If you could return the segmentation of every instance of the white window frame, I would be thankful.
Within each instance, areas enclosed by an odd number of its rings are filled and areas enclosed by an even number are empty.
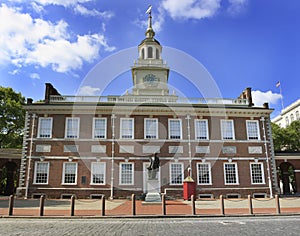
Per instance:
[[[62,184],[65,185],[77,185],[78,169],[78,163],[76,162],[64,162],[63,165],[62,181]],[[66,166],[67,164],[74,165],[75,165],[76,169],[75,170],[75,183],[65,183],[65,174]]]
[[[68,139],[77,139],[79,138],[80,126],[80,118],[78,117],[66,117],[65,126],[65,138]],[[76,128],[77,130],[76,137],[68,137],[68,121],[70,120],[78,120],[78,123]]]
[[[50,164],[49,162],[41,161],[37,161],[39,162],[35,162],[34,175],[34,179],[33,184],[42,185],[47,185],[49,180],[49,170]],[[45,183],[37,183],[37,168],[39,164],[47,164],[47,179]]]
[[[119,165],[119,185],[134,185],[134,163],[132,162],[120,162]],[[124,165],[130,165],[132,166],[131,181],[130,183],[123,183],[122,180],[122,166]]]
[[[235,135],[234,122],[233,120],[225,119],[221,119],[220,123],[221,131],[221,139],[224,140],[235,140]],[[232,134],[232,138],[228,138],[224,137],[224,128],[226,127],[223,127],[223,124],[226,123],[229,122],[232,124],[232,131],[231,129]]]
[[[156,118],[145,118],[144,121],[144,139],[158,139],[158,119]],[[150,134],[147,134],[147,121],[155,121],[156,126],[155,127],[155,137],[148,137],[146,136]]]
[[[239,179],[238,170],[238,166],[236,162],[226,162],[224,163],[223,164],[224,180],[225,185],[239,185]],[[227,165],[234,165],[235,167],[235,176],[236,182],[234,183],[227,183],[226,178],[226,170],[225,166]]]
[[[247,139],[250,140],[258,140],[262,139],[260,137],[260,131],[259,122],[256,120],[246,120],[246,125],[247,135]],[[251,123],[256,123],[257,134],[257,138],[253,137],[255,136],[250,136],[249,127],[248,125]]]
[[[120,139],[134,139],[134,118],[120,118]],[[124,121],[126,120],[131,120],[132,122],[132,129],[131,136],[133,137],[127,138],[128,137],[123,137],[123,132],[122,134],[123,128],[123,121]]]
[[[171,163],[169,163],[169,175],[170,185],[178,185],[176,186],[180,185],[179,186],[183,185],[184,175],[184,170],[183,166],[184,167],[183,163],[175,162]],[[181,183],[172,183],[173,178],[172,173],[173,175],[172,170],[172,166],[174,165],[179,165],[181,169]]]
[[[93,139],[106,139],[107,137],[107,118],[94,117],[93,120],[93,126],[92,135]],[[96,134],[95,129],[96,131],[95,127],[97,119],[98,120],[104,120],[105,126],[104,133],[104,137],[95,137]]]
[[[53,122],[53,118],[51,117],[39,117],[38,129],[38,133],[37,137],[40,138],[47,139],[52,138],[52,132]],[[42,121],[41,123],[42,120],[50,120],[50,128],[49,137],[41,137],[42,134],[41,129],[42,128],[41,125]]]
[[[197,163],[197,184],[200,185],[212,185],[212,178],[211,171],[212,173],[211,167],[211,163],[207,162],[209,163],[206,162],[204,163]],[[209,183],[200,183],[199,178],[200,173],[199,168],[199,166],[202,166],[200,165],[205,166],[203,165],[208,165],[208,171],[209,179]]]
[[[264,170],[264,166],[262,162],[251,162],[250,165],[250,170],[251,180],[251,184],[256,185],[266,184],[265,183],[265,177]],[[254,183],[253,180],[253,174],[252,169],[253,171],[252,167],[253,169],[252,165],[256,164],[254,165],[260,165],[261,170],[261,174],[262,182],[260,183]]]
[[[180,119],[168,119],[168,138],[174,140],[178,140],[182,139],[182,120]],[[179,121],[180,128],[179,133],[180,131],[180,137],[178,138],[171,138],[171,125],[170,125],[172,121]]]
[[[209,136],[208,125],[208,120],[206,119],[195,119],[194,123],[195,129],[195,140],[209,140]],[[197,137],[199,132],[198,126],[197,123],[201,121],[203,122],[205,122],[206,136],[206,138],[199,138]]]
[[[90,184],[93,185],[106,185],[106,163],[104,162],[92,162],[91,165],[91,175]],[[103,174],[103,183],[96,183],[92,180],[94,179],[93,176],[95,174]],[[95,165],[103,165],[103,168],[104,172],[102,173],[95,173],[93,172],[94,168],[92,167]]]

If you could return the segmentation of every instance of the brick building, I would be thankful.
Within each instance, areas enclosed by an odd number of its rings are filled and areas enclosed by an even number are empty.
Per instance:
[[[155,34],[152,28],[152,19],[150,14],[145,38],[138,46],[138,59],[132,68],[133,90],[121,96],[94,97],[82,96],[63,96],[50,84],[46,84],[45,101],[33,103],[29,98],[26,107],[26,124],[27,132],[24,138],[24,149],[27,154],[22,156],[18,195],[33,197],[43,194],[54,198],[67,197],[73,194],[80,198],[92,198],[104,195],[112,198],[129,196],[134,193],[142,197],[147,191],[149,157],[156,153],[161,161],[158,175],[160,191],[174,197],[182,197],[183,183],[189,168],[197,187],[197,197],[217,197],[221,194],[231,197],[244,197],[249,194],[256,196],[267,196],[278,191],[276,171],[270,128],[270,115],[271,111],[266,103],[263,107],[256,107],[252,104],[251,89],[247,88],[241,95],[234,99],[193,99],[181,98],[174,94],[170,94],[168,87],[169,68],[161,56],[163,46],[154,38]]]

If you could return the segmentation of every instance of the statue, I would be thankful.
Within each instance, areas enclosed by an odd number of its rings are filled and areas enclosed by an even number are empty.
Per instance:
[[[157,155],[157,153],[155,153],[154,156],[149,157],[150,161],[150,164],[148,168],[147,167],[148,171],[148,178],[152,180],[155,179],[157,179],[157,176],[156,176],[159,169],[160,163],[159,159]]]

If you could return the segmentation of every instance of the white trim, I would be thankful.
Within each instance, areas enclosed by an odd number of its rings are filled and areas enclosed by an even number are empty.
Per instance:
[[[171,140],[179,140],[183,139],[182,132],[182,120],[178,118],[174,119],[175,118],[169,118],[168,121],[168,139]],[[180,130],[180,138],[178,139],[171,138],[170,129],[170,122],[172,121],[179,121],[180,128],[179,132]]]
[[[259,121],[257,120],[246,120],[246,124],[247,138],[249,141],[256,140],[261,140],[260,134],[260,130]],[[257,133],[257,139],[249,139],[249,133],[248,124],[251,123],[256,123]]]
[[[90,185],[106,185],[106,162],[91,162],[91,174],[90,181]],[[93,183],[93,165],[104,165],[103,181],[103,183]]]
[[[62,185],[77,185],[78,169],[78,163],[76,162],[64,162],[63,165],[62,180]],[[67,164],[71,164],[76,165],[75,176],[75,183],[67,183],[63,182],[65,181],[65,165]]]
[[[220,120],[221,136],[221,140],[228,140],[226,141],[231,140],[235,140],[235,133],[234,124],[234,120],[230,119],[231,120],[227,119],[222,119]],[[232,139],[225,139],[223,133],[223,122],[231,122],[232,124]]]
[[[130,185],[134,185],[134,162],[120,162],[119,165],[119,185],[123,186]],[[120,167],[124,164],[128,165],[132,165],[132,175],[131,173],[132,182],[130,183],[123,183],[121,182],[122,178],[122,167]]]
[[[134,139],[134,118],[120,118],[120,139],[122,140],[126,140],[130,139],[128,140]],[[131,136],[133,137],[129,138],[123,138],[122,135],[123,135],[122,133],[123,125],[123,121],[125,120],[132,120],[132,131]]]
[[[107,137],[107,118],[105,117],[93,117],[93,121],[92,134],[92,139],[106,139]],[[105,129],[104,136],[103,138],[99,138],[95,137],[95,124],[96,120],[104,120],[105,122]]]
[[[201,163],[203,162],[198,162],[196,163],[197,173],[197,185],[212,185],[212,177],[211,173],[212,173],[211,167],[211,163],[209,162]],[[209,171],[209,183],[199,183],[199,170],[198,165],[208,165]]]
[[[169,165],[169,184],[172,186],[181,186],[183,185],[184,175],[184,164],[182,163],[174,162],[170,162]],[[173,165],[180,165],[181,167],[181,183],[172,183],[172,171],[171,173],[172,168],[170,167]]]
[[[49,162],[41,161],[37,161],[36,163],[35,161],[34,173],[34,177],[33,184],[38,185],[48,185],[49,179],[49,170],[50,164]],[[46,183],[38,183],[36,182],[37,174],[37,165],[39,164],[43,163],[41,164],[47,164],[47,179]]]
[[[194,128],[195,140],[209,140],[209,136],[208,123],[208,119],[195,119],[194,122]],[[197,139],[197,127],[196,123],[200,121],[205,121],[206,125],[205,124],[206,128],[206,139]]]
[[[238,170],[238,166],[236,162],[224,162],[223,165],[224,182],[225,185],[239,185],[239,179]],[[235,165],[235,173],[236,183],[226,183],[226,176],[225,165]]]
[[[152,139],[150,140],[154,139],[158,139],[159,135],[158,137],[158,118],[144,118],[144,139]],[[154,138],[147,138],[146,135],[147,135],[146,130],[147,132],[146,126],[147,128],[146,123],[148,120],[155,120],[156,122],[156,131],[155,133],[156,137]]]
[[[39,117],[38,122],[38,131],[37,138],[42,139],[51,139],[52,137],[53,120],[53,117]],[[52,120],[50,122],[50,137],[40,137],[41,133],[40,135],[41,121],[42,120],[44,119],[48,119]]]
[[[79,138],[80,128],[80,117],[66,117],[65,124],[65,139],[77,139]],[[68,121],[71,120],[78,120],[77,128],[76,128],[77,130],[76,137],[67,137],[68,125]]]
[[[266,184],[265,181],[264,167],[263,162],[250,162],[250,170],[251,184],[255,185],[259,185]],[[262,182],[260,183],[253,183],[252,170],[252,164],[255,164],[260,165],[262,176]]]

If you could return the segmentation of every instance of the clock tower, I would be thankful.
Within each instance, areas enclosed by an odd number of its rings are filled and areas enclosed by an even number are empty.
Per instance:
[[[152,28],[152,20],[151,11],[149,11],[148,23],[148,27],[145,33],[146,38],[139,44],[138,49],[138,59],[132,67],[132,74],[133,82],[134,86],[132,90],[132,95],[158,96],[162,96],[169,95],[168,84],[169,68],[165,62],[162,59],[161,55],[162,51],[162,47],[158,41],[154,38],[155,34],[154,30]]]

